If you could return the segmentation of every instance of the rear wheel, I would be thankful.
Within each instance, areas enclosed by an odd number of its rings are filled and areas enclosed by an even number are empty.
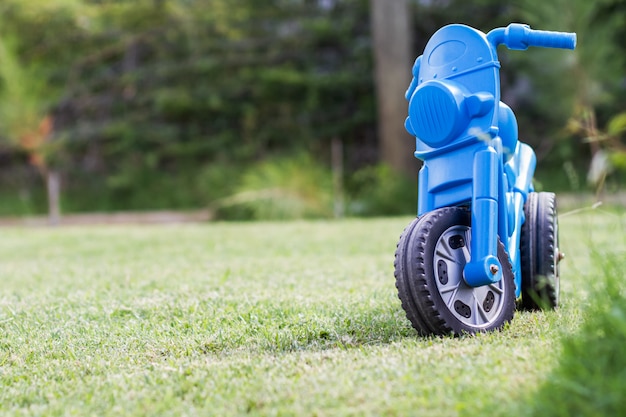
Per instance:
[[[546,192],[538,193],[529,193],[524,209],[525,221],[522,227],[521,236],[521,248],[522,294],[521,307],[528,310],[553,309],[557,307],[559,303],[560,280],[559,265],[562,255],[559,250],[557,206],[555,194]]]
[[[401,237],[396,251],[395,268],[396,284],[400,300],[408,318],[421,335],[438,334],[438,335],[472,333],[495,330],[500,328],[513,317],[515,306],[515,284],[510,262],[503,245],[498,241],[498,257],[503,269],[503,277],[498,283],[477,287],[468,286],[463,277],[463,268],[470,258],[471,228],[470,210],[458,207],[447,207],[430,212],[415,220],[407,227]]]

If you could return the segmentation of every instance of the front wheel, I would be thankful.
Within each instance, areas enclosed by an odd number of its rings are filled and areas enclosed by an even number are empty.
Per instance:
[[[503,277],[499,282],[479,287],[468,286],[463,277],[463,268],[470,259],[471,235],[471,218],[469,210],[459,207],[446,207],[428,213],[416,219],[406,228],[399,241],[395,256],[395,275],[399,298],[408,318],[419,333],[423,335],[435,334],[439,335],[473,333],[499,329],[513,318],[515,306],[515,284],[511,265],[503,245],[499,241],[497,255],[503,269]]]

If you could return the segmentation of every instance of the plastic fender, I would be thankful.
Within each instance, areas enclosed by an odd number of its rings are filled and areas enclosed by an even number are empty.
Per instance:
[[[532,181],[536,166],[536,156],[533,150],[529,145],[519,142],[516,152],[517,159],[516,164],[517,165],[516,174],[515,189],[524,194],[524,201],[528,193],[532,187]]]
[[[425,161],[419,173],[418,204],[418,215],[446,206],[470,204],[472,195],[472,184],[474,176],[473,169],[474,156],[476,152],[485,149],[485,144],[481,142],[471,146],[459,148],[429,159]]]
[[[513,157],[506,163],[504,168],[507,176],[514,180],[509,186],[507,210],[509,221],[511,224],[509,231],[510,235],[507,243],[509,255],[513,269],[516,285],[516,297],[520,296],[521,290],[520,238],[521,228],[525,220],[524,215],[523,207],[529,193],[533,191],[532,180],[536,165],[536,157],[534,152],[530,146],[518,141]]]
[[[521,296],[521,272],[520,249],[520,240],[521,226],[525,220],[523,211],[524,197],[521,192],[512,192],[512,200],[508,207],[509,212],[517,215],[516,217],[517,221],[512,229],[511,234],[508,240],[508,251],[514,274],[516,287],[516,297]]]

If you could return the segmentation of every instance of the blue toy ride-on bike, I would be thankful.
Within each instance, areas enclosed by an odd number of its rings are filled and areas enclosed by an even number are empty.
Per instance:
[[[498,45],[503,44],[510,49],[525,50],[530,46],[575,49],[576,34],[533,30],[522,24],[511,24],[505,28],[497,28],[487,34],[464,25],[447,25],[434,34],[413,67],[413,79],[405,95],[409,105],[405,127],[416,139],[415,156],[424,162],[419,174],[418,217],[402,232],[395,255],[395,276],[399,297],[408,318],[420,334],[462,334],[499,329],[513,318],[517,300],[526,309],[555,308],[559,301],[559,262],[563,256],[559,251],[556,199],[553,193],[535,192],[532,183],[536,162],[532,147],[518,141],[518,128],[514,112],[500,100]]]

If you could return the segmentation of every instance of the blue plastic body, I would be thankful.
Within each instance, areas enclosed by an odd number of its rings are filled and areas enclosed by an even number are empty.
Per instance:
[[[499,64],[497,53],[498,45],[503,44],[511,49],[523,50],[530,46],[574,49],[577,35],[571,33],[536,31],[523,24],[512,24],[505,28],[497,28],[487,34],[465,25],[448,25],[437,31],[428,42],[423,54],[417,58],[413,67],[413,79],[406,93],[409,104],[405,127],[416,139],[415,156],[424,162],[419,174],[418,215],[447,206],[469,206],[471,210],[471,257],[464,269],[464,279],[470,286],[480,286],[498,282],[502,276],[502,268],[497,258],[498,237],[506,247],[514,272],[518,297],[521,291],[520,234],[524,218],[523,206],[532,187],[536,159],[533,149],[518,140],[518,127],[514,112],[500,100]]]

